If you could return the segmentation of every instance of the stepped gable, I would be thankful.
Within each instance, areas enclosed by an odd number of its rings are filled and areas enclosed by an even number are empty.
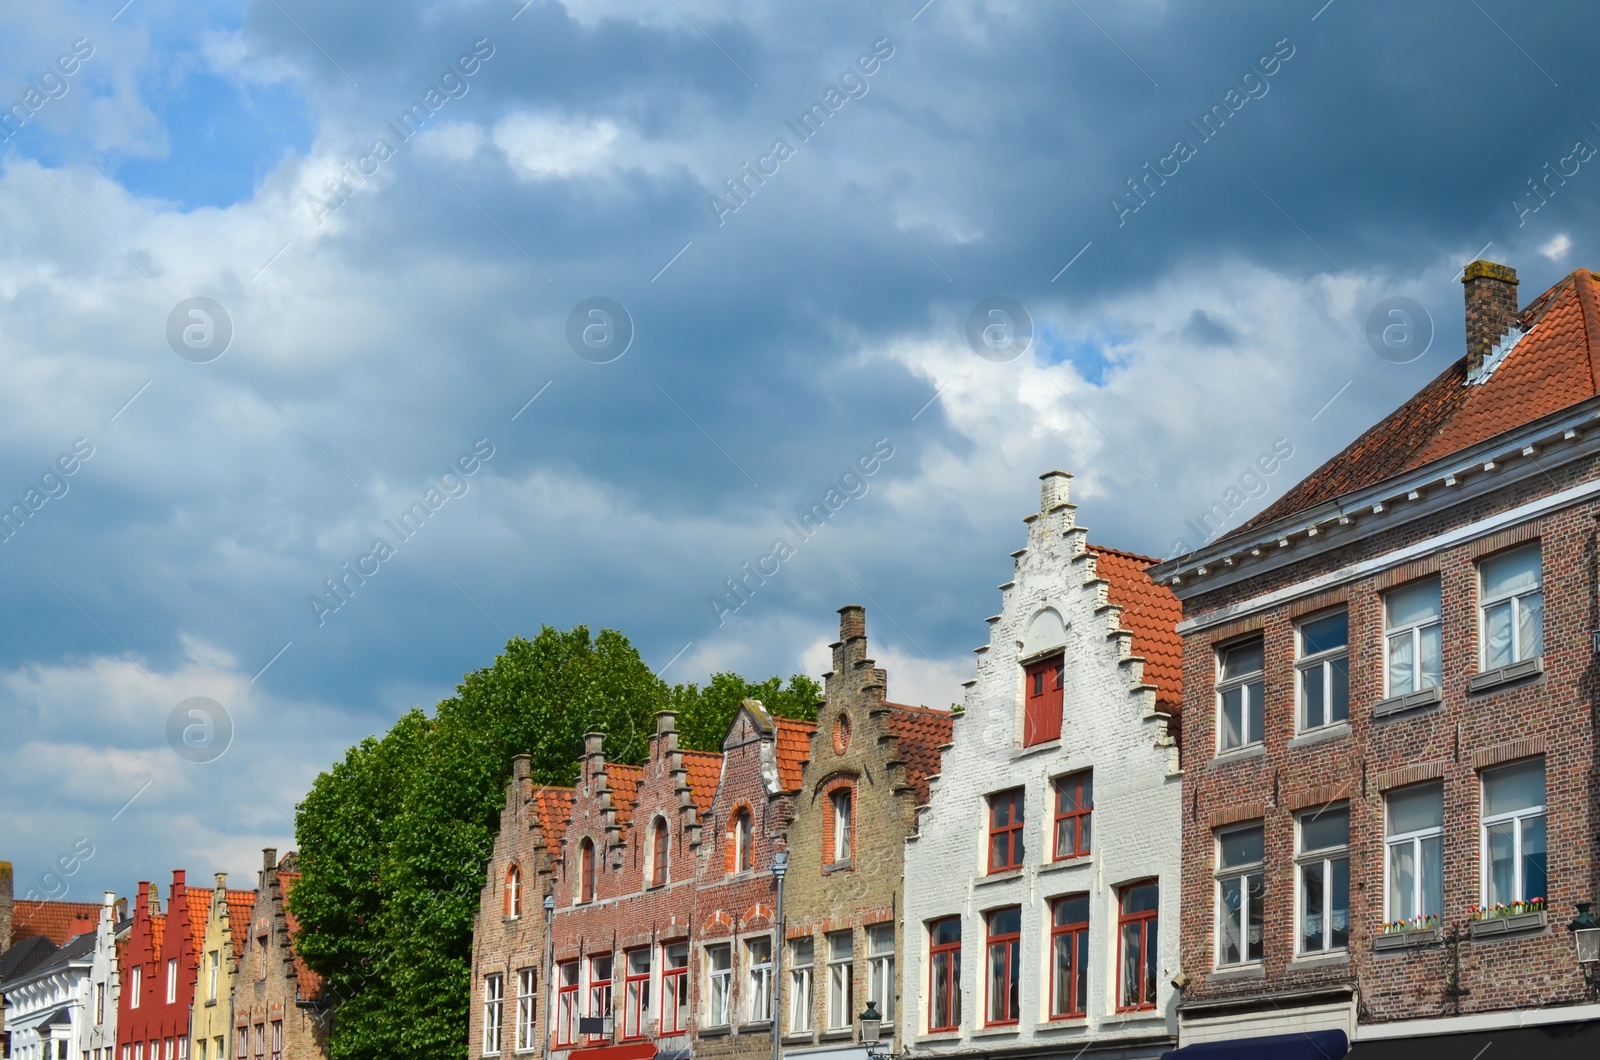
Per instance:
[[[704,818],[709,812],[720,780],[722,768],[722,755],[714,752],[690,751],[680,751],[681,763],[686,771],[686,779],[699,817]]]
[[[1175,628],[1182,617],[1182,607],[1171,589],[1154,583],[1145,570],[1159,561],[1152,558],[1091,543],[1086,548],[1096,558],[1096,574],[1108,582],[1107,596],[1110,603],[1121,609],[1121,628],[1132,635],[1132,653],[1144,659],[1144,682],[1155,686],[1158,709],[1175,717],[1180,715],[1182,703],[1182,639]]]
[[[1578,269],[1542,294],[1516,317],[1523,336],[1481,382],[1469,382],[1467,356],[1453,364],[1402,405],[1287,492],[1283,497],[1224,538],[1234,537],[1443,458],[1600,394],[1600,284],[1589,269]]]
[[[916,796],[916,804],[921,807],[929,802],[929,778],[939,774],[942,750],[952,740],[953,718],[949,711],[921,706],[887,703],[889,729],[898,739],[898,753],[905,766],[908,781]]]
[[[290,909],[289,896],[302,875],[297,871],[284,871],[280,869],[277,876],[291,949],[293,955],[300,1001],[316,1001],[321,999],[324,981],[322,976],[308,968],[300,956],[295,942],[300,932],[300,925],[297,918]],[[230,914],[232,911],[232,892],[230,892]],[[285,857],[286,862],[292,854]]]
[[[18,899],[13,903],[13,944],[29,937],[40,936],[47,938],[58,947],[64,945],[69,939],[85,930],[94,930],[98,920],[100,903]],[[87,928],[74,928],[74,923],[81,920],[89,922]]]
[[[809,760],[811,739],[817,729],[816,723],[784,718],[773,718],[776,729],[776,755],[781,789],[786,792],[796,792],[800,790],[804,765]]]

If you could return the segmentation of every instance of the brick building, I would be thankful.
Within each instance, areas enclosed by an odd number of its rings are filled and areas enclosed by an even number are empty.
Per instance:
[[[231,1039],[233,990],[240,956],[257,892],[246,890],[228,890],[226,873],[216,873],[208,907],[190,1030],[190,1055],[196,1060],[223,1060],[227,1055],[227,1043]]]
[[[1178,600],[1143,573],[1152,560],[1093,545],[1076,520],[1065,472],[1042,475],[1041,508],[1026,518],[1027,537],[990,628],[931,797],[906,851],[905,939],[900,1030],[904,1044],[923,1057],[1027,1056],[1156,1057],[1175,1042],[1180,909],[1181,789],[1177,741],[1182,695]]]
[[[1480,260],[1464,270],[1468,354],[1239,531],[1151,570],[1183,601],[1184,908],[1180,1036],[1184,1045],[1283,1033],[1287,1055],[1342,1055],[1348,1039],[1355,1057],[1472,1056],[1492,1042],[1498,1055],[1593,1056],[1600,1040],[1600,1007],[1586,988],[1565,923],[1578,903],[1596,899],[1595,665],[1592,634],[1599,627],[1600,499],[1600,283],[1579,269],[1519,311],[1515,271]]]
[[[257,887],[247,921],[239,927],[248,933],[242,944],[233,983],[231,1052],[234,1060],[325,1060],[333,1010],[324,994],[322,978],[306,966],[295,951],[294,938],[300,927],[286,904],[300,876],[294,851],[279,858],[275,849],[265,847]]]
[[[117,1038],[121,1060],[187,1060],[190,1035],[190,1016],[211,891],[186,886],[184,869],[173,870],[166,912],[160,910],[158,888],[145,880],[139,883],[117,1010]]]
[[[896,1016],[904,999],[896,971],[903,963],[906,839],[916,828],[918,810],[928,804],[930,778],[939,772],[941,752],[952,736],[950,712],[888,702],[887,676],[868,655],[865,612],[859,605],[840,608],[839,640],[832,644],[832,668],[824,677],[825,697],[799,782],[793,822],[790,826],[782,977],[785,1056],[865,1056],[857,1041],[860,1019],[870,1005],[882,1021],[884,1049],[896,1037]]]

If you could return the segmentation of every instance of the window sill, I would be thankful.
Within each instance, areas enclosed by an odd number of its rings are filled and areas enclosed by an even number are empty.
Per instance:
[[[1319,953],[1304,954],[1293,957],[1289,963],[1290,968],[1311,968],[1348,965],[1350,958],[1348,949]]]
[[[1264,744],[1259,742],[1246,746],[1217,753],[1211,761],[1207,763],[1208,768],[1218,768],[1239,761],[1264,756],[1266,752]]]
[[[993,873],[989,873],[974,880],[974,886],[982,886],[1019,879],[1023,876],[1023,868],[1019,867]]]
[[[824,1042],[853,1040],[855,1032],[853,1027],[839,1028],[823,1032],[820,1036],[820,1041]]]
[[[1207,978],[1211,980],[1256,979],[1265,978],[1266,970],[1264,964],[1259,962],[1252,964],[1226,967],[1213,970]]]
[[[743,1024],[739,1026],[739,1034],[755,1033],[770,1034],[773,1027],[770,1020]]]
[[[1442,934],[1439,928],[1381,933],[1373,936],[1372,943],[1374,954],[1403,953],[1438,945],[1442,940]]]
[[[1410,693],[1385,699],[1375,704],[1372,710],[1373,718],[1380,719],[1395,716],[1439,705],[1442,701],[1442,694],[1438,685]]]
[[[1290,749],[1315,745],[1349,736],[1353,733],[1351,723],[1347,720],[1307,731],[1289,740],[1287,745]]]
[[[1037,871],[1042,874],[1092,866],[1094,857],[1091,853],[1051,862],[1042,865]]]
[[[1166,1018],[1157,1008],[1151,1007],[1142,1009],[1119,1012],[1113,1015],[1102,1017],[1101,1026],[1111,1026],[1125,1024],[1164,1022]]]
[[[959,1028],[936,1031],[920,1034],[915,1038],[915,1042],[919,1044],[961,1040],[961,1032]]]
[[[1051,751],[1059,751],[1062,741],[1058,738],[1053,740],[1046,741],[1014,750],[1011,756],[1012,761]]]
[[[1468,694],[1474,694],[1494,690],[1506,685],[1541,675],[1545,672],[1544,656],[1540,655],[1499,668],[1472,675],[1468,679]]]
[[[1020,1027],[1016,1022],[993,1026],[988,1026],[976,1029],[972,1033],[972,1037],[977,1038],[983,1037],[987,1038],[1000,1037],[1016,1037],[1020,1035]]]
[[[837,872],[854,871],[853,857],[849,859],[840,860],[825,864],[822,869],[824,875]]]
[[[801,1045],[812,1044],[816,1041],[814,1033],[809,1032],[784,1035],[781,1040],[783,1045]]]
[[[1070,1017],[1053,1018],[1035,1025],[1034,1029],[1035,1033],[1048,1033],[1061,1031],[1080,1030],[1087,1028],[1088,1022],[1087,1016],[1074,1016]]]
[[[703,1038],[730,1036],[732,1031],[731,1025],[722,1025],[703,1027],[698,1030],[698,1037]]]

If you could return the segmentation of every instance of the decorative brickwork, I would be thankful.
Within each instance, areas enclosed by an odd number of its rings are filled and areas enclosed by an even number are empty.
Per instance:
[[[263,863],[235,978],[232,1038],[229,1044],[233,1060],[239,1060],[239,1034],[246,1034],[250,1057],[262,1056],[267,1060],[325,1060],[334,1011],[324,996],[322,979],[306,967],[294,951],[293,938],[299,929],[285,902],[300,877],[293,851],[279,859],[275,849],[263,849]]]

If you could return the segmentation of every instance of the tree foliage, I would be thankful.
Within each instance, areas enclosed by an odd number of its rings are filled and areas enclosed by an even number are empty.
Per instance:
[[[660,709],[677,710],[681,747],[718,751],[741,701],[755,697],[777,716],[813,719],[822,688],[803,674],[754,684],[733,673],[715,674],[703,690],[692,683],[669,687],[653,674],[624,635],[608,629],[593,637],[583,625],[564,632],[546,626],[535,639],[513,638],[491,666],[465,675],[454,696],[440,702],[432,716],[414,708],[380,738],[367,738],[317,779],[297,812],[296,833],[302,877],[290,900],[301,927],[296,946],[307,964],[324,976],[335,1007],[330,1060],[385,1060],[396,1055],[461,1056],[466,1045],[472,927],[514,754],[530,754],[535,783],[570,786],[578,776],[585,732],[604,732],[607,759],[635,764],[644,760]]]

